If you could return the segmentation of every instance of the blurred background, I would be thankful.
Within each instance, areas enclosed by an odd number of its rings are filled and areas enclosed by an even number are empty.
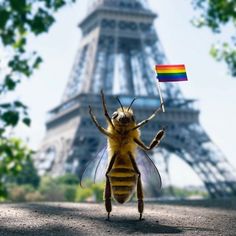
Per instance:
[[[79,187],[79,181],[77,176],[70,174],[54,177],[49,175],[39,176],[33,163],[31,150],[39,150],[42,141],[46,134],[45,124],[47,119],[47,112],[61,103],[61,99],[69,78],[75,58],[76,53],[80,45],[82,35],[78,25],[86,16],[91,2],[78,0],[74,3],[67,1],[60,1],[65,3],[60,6],[48,5],[49,13],[53,15],[54,21],[48,25],[48,29],[38,32],[32,27],[27,36],[27,42],[23,43],[25,52],[36,51],[42,58],[39,68],[35,67],[34,73],[24,73],[23,77],[19,74],[25,70],[18,70],[14,76],[19,77],[16,88],[1,92],[1,101],[3,112],[11,106],[5,106],[13,101],[21,101],[15,107],[20,109],[22,120],[18,122],[12,123],[12,116],[8,119],[4,118],[1,122],[4,132],[2,130],[1,153],[2,171],[1,182],[0,199],[4,201],[87,201],[102,200],[103,185],[99,184],[84,190]],[[211,138],[212,142],[220,148],[234,170],[236,166],[234,141],[236,113],[235,73],[232,60],[235,59],[235,39],[232,40],[232,56],[225,57],[215,50],[220,50],[222,42],[228,42],[235,33],[235,17],[228,8],[224,13],[229,15],[229,20],[225,19],[221,26],[216,15],[215,21],[206,22],[203,16],[207,13],[207,2],[201,6],[195,1],[186,1],[182,0],[175,2],[168,0],[149,0],[148,2],[142,1],[158,16],[154,22],[154,26],[157,33],[167,60],[171,64],[185,63],[189,80],[178,85],[186,99],[197,99],[200,112],[200,124]],[[169,160],[169,177],[175,193],[175,198],[200,198],[209,197],[203,183],[195,172],[181,159],[174,155]],[[14,43],[9,43],[3,40],[0,45],[1,67],[1,83],[6,81],[6,77],[9,73],[9,62],[16,52],[20,55],[20,46],[11,47]],[[222,5],[212,9],[216,12],[226,4],[231,4],[231,1],[219,1]],[[4,166],[3,159],[12,156]],[[226,46],[226,52],[230,52],[230,46]],[[26,113],[23,105],[24,103],[28,108]],[[4,140],[11,140],[10,144],[5,142]],[[2,30],[1,39],[5,38]],[[21,162],[19,155],[24,155]],[[3,20],[0,20],[1,25],[3,29]],[[220,27],[217,29],[216,23],[219,23]],[[207,19],[212,15],[209,10],[209,15]],[[24,76],[31,79],[23,79]],[[213,43],[217,46],[212,48]],[[7,128],[6,122],[10,124]],[[4,3],[0,3],[4,8]],[[51,22],[48,17],[47,22]],[[224,61],[228,62],[228,66]]]

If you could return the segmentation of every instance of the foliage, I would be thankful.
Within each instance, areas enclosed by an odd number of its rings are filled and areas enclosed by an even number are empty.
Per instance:
[[[30,192],[25,195],[25,201],[28,202],[35,202],[44,201],[44,198],[42,194],[38,191],[32,191],[34,192]]]
[[[7,52],[5,59],[1,53],[0,57],[0,97],[14,91],[24,78],[29,78],[42,62],[42,58],[35,51],[31,52],[27,51],[27,45],[29,36],[33,35],[37,36],[44,33],[48,32],[50,28],[55,21],[53,14],[66,5],[75,1],[76,0],[0,0],[0,51],[3,47],[5,52]],[[5,176],[18,174],[22,168],[21,161],[28,158],[29,153],[19,149],[20,147],[8,137],[7,132],[11,128],[16,127],[20,121],[29,127],[31,121],[28,113],[27,106],[18,100],[0,103],[0,176],[0,198],[6,196],[6,189],[4,185]]]
[[[92,189],[90,188],[85,188],[85,189],[80,187],[79,185],[76,191],[76,195],[75,200],[77,202],[84,202],[90,198],[91,199],[93,194],[92,191]]]
[[[64,187],[64,197],[66,201],[70,202],[74,202],[76,197],[76,186],[74,185],[67,185],[65,186]]]
[[[8,185],[8,196],[7,200],[14,202],[28,202],[43,201],[44,199],[41,193],[37,190],[31,185],[21,185],[12,184]]]
[[[92,187],[93,196],[94,196],[96,202],[102,202],[103,200],[104,184],[105,183],[96,183],[98,184],[93,184]]]
[[[24,185],[18,186],[14,184],[12,184],[8,186],[8,200],[16,202],[24,202],[26,201],[26,197],[28,193],[30,193],[34,191],[34,188],[30,185]]]
[[[27,163],[31,162],[32,151],[30,150],[24,145],[22,143],[19,139],[0,139],[0,196],[5,197],[6,197],[7,193],[5,185],[8,179],[13,177],[14,176],[18,176],[19,174],[27,164]]]
[[[21,162],[22,166],[21,171],[16,175],[12,175],[7,178],[7,182],[11,182],[19,185],[23,185],[27,184],[31,185],[36,188],[37,187],[39,186],[40,181],[40,177],[38,176],[36,168],[35,168],[33,163],[32,158],[29,158],[22,163]]]
[[[26,200],[26,196],[29,191],[30,191],[28,187],[27,189],[28,185],[27,187],[23,186],[11,186],[11,188],[9,188],[8,193],[8,200],[16,202],[24,202]]]
[[[227,26],[233,28],[235,32],[231,37],[228,42],[224,42],[219,45],[213,45],[211,50],[211,54],[216,60],[220,61],[224,60],[227,64],[232,75],[236,77],[236,36],[235,38],[236,32],[235,28],[236,26],[236,1],[234,0],[192,0],[193,4],[196,9],[200,10],[200,16],[192,21],[196,27],[207,27],[211,29],[215,33],[221,33]]]
[[[41,180],[39,188],[39,192],[44,196],[44,200],[49,201],[65,201],[64,191],[63,186],[59,185],[56,179],[57,178],[48,177],[50,176],[46,176],[41,179]]]
[[[78,177],[72,174],[69,173],[62,176],[59,176],[57,179],[58,184],[74,185],[80,184],[79,183]]]
[[[8,184],[7,187],[8,197],[7,195],[7,200],[15,202],[21,202],[30,201],[28,202],[37,201],[57,201],[62,202],[66,201],[73,202],[75,201],[76,195],[77,185],[73,185],[61,183],[58,179],[59,178],[54,178],[46,176],[43,176],[40,182],[40,185],[36,188],[35,188],[31,185],[24,185]]]
[[[162,190],[162,195],[165,196],[170,196],[178,198],[186,198],[197,197],[204,198],[208,197],[208,193],[202,189],[200,188],[194,188],[182,187],[184,188],[173,186],[169,186],[171,187],[167,187],[163,189]]]
[[[46,201],[71,201],[71,202],[75,201],[76,195],[76,191],[78,183],[78,178],[75,176],[71,174],[66,174],[66,175],[55,178],[54,178],[47,176],[42,177],[40,185],[38,189]]]
[[[77,176],[70,174],[66,174],[63,176],[61,176],[54,178],[47,176],[42,177],[38,190],[46,201],[57,201],[82,202],[90,200],[99,202],[103,200],[103,193],[104,185],[103,183],[95,184],[91,184],[89,188],[81,188]]]
[[[15,202],[36,201],[51,201],[62,202],[66,201],[71,202],[103,202],[104,182],[94,184],[91,182],[86,183],[87,188],[82,188],[78,183],[78,179],[75,175],[67,174],[59,177],[54,177],[44,176],[41,178],[40,185],[36,188],[30,184],[18,185],[14,183],[8,184],[8,198],[7,200]],[[200,187],[181,188],[174,186],[162,188],[162,197],[167,197],[180,199],[191,198],[207,198],[208,196],[207,191]],[[133,196],[132,200],[137,201],[136,197]],[[149,198],[148,197],[145,193],[145,198]]]
[[[103,195],[104,183],[95,184],[91,184],[89,188],[81,188],[77,176],[70,174],[66,174],[66,175],[54,178],[47,176],[42,177],[40,185],[38,190],[42,195],[46,201],[59,201],[82,202],[90,200],[91,201],[95,201],[99,202],[103,200]]]
[[[24,77],[30,77],[34,70],[38,68],[42,61],[42,58],[35,52],[27,53],[27,41],[30,34],[39,35],[48,32],[55,20],[52,14],[57,11],[62,7],[70,2],[75,0],[5,0],[0,2],[0,45],[2,45],[11,52],[7,61],[7,72],[5,73],[0,85],[0,95],[15,90],[17,86]],[[27,125],[30,125],[30,119],[27,112],[27,107],[19,101],[0,104],[0,123],[3,122],[3,127],[14,126],[16,126],[21,117],[23,122]],[[4,128],[1,131],[3,134]],[[0,59],[4,61],[4,58]]]
[[[94,183],[90,180],[85,180],[83,184],[83,186],[87,186],[85,187],[81,187],[80,184],[77,188],[75,201],[76,200],[78,202],[90,201],[95,202],[99,202],[103,201],[103,195],[105,184],[104,182]]]
[[[53,14],[68,3],[74,2],[74,0],[5,0],[0,2],[0,35],[1,43],[6,47],[12,49],[13,53],[12,57],[9,59],[8,64],[10,71],[5,77],[4,83],[0,87],[0,92],[4,92],[14,90],[17,85],[20,81],[20,76],[30,77],[35,69],[39,66],[42,61],[41,57],[35,52],[29,53],[26,52],[27,41],[30,34],[39,35],[48,32],[50,28],[55,21]]]

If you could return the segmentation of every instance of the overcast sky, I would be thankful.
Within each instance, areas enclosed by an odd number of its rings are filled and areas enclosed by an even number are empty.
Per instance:
[[[236,167],[235,145],[236,121],[236,79],[231,78],[224,64],[215,62],[209,55],[210,45],[220,39],[228,39],[229,30],[219,37],[213,34],[207,29],[197,29],[192,26],[190,21],[194,14],[190,1],[182,0],[177,1],[169,0],[150,0],[150,6],[159,16],[155,23],[158,34],[166,53],[169,62],[173,64],[185,63],[188,72],[189,82],[180,84],[182,91],[186,98],[194,98],[199,100],[199,106],[201,111],[200,118],[200,122],[212,139],[223,152],[231,163]],[[29,129],[22,126],[18,128],[17,133],[20,137],[28,139],[31,146],[36,149],[39,145],[45,133],[45,128],[46,112],[59,103],[72,67],[73,61],[80,42],[80,31],[77,26],[79,21],[85,16],[86,10],[86,1],[78,0],[76,4],[67,7],[59,12],[56,16],[56,22],[49,33],[37,38],[32,37],[29,42],[29,49],[38,51],[44,60],[43,64],[30,80],[24,81],[14,96],[21,99],[29,106],[32,119],[32,127]],[[200,184],[198,177],[178,158],[173,158],[171,165],[171,178],[177,185]],[[184,167],[185,175],[180,174]],[[190,178],[185,178],[187,174]]]

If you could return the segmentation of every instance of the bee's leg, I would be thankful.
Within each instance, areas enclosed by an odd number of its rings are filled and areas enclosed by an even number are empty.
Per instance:
[[[133,128],[130,130],[134,130],[139,128],[147,123],[156,116],[156,114],[160,112],[162,110],[163,102],[160,107],[156,110],[155,110],[151,116],[144,120],[140,122]]]
[[[129,153],[129,156],[133,167],[138,176],[137,185],[137,190],[138,206],[138,210],[140,214],[140,216],[139,220],[143,220],[142,216],[144,208],[143,195],[142,185],[141,180],[141,174],[133,157],[131,153]]]
[[[106,178],[105,195],[105,207],[108,214],[107,220],[110,220],[110,212],[112,211],[111,198],[111,186],[110,182],[109,177],[108,175],[112,168],[115,160],[116,155],[115,153],[112,157],[107,170],[106,174]]]
[[[101,91],[101,95],[103,108],[104,114],[106,118],[112,127],[114,128],[114,126],[108,113],[106,105],[105,98],[103,91],[102,89]]]
[[[107,219],[109,222],[110,218],[110,212],[112,211],[111,198],[111,188],[109,178],[106,179],[105,195],[105,207],[108,214]]]
[[[92,120],[96,126],[100,131],[101,132],[105,135],[109,137],[113,136],[104,128],[99,124],[95,116],[92,111],[91,106],[89,106],[89,113],[91,117]]]
[[[161,129],[163,130],[160,130],[154,138],[149,145],[150,146],[146,146],[140,139],[136,139],[135,137],[134,142],[143,149],[146,150],[150,150],[154,148],[155,146],[159,145],[159,144],[161,140],[164,136],[165,132],[165,129]]]
[[[143,195],[142,185],[141,180],[141,173],[138,178],[137,188],[138,204],[138,210],[140,214],[140,216],[139,220],[143,220],[142,216],[144,208]]]

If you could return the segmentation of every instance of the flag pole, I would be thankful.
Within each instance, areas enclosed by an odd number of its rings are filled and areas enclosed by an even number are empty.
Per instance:
[[[160,99],[161,107],[163,112],[165,112],[165,109],[162,95],[160,86],[158,78],[157,79],[157,86]],[[156,75],[156,70],[155,73]]]
[[[163,112],[165,112],[164,104],[163,100],[160,86],[159,81],[157,81],[157,85],[160,98],[161,106]]]

